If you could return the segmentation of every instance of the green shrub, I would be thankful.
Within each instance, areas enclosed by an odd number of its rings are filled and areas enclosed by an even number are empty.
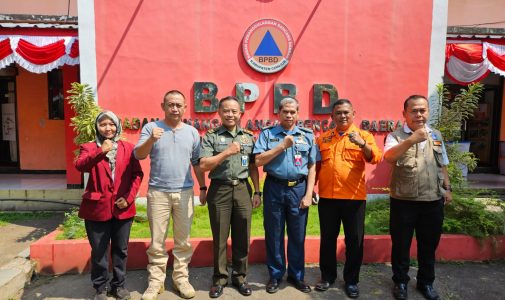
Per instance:
[[[378,199],[374,201],[367,203],[365,219],[365,234],[374,235],[389,234],[389,215],[390,217],[389,208],[389,199],[385,198],[386,199]]]
[[[78,217],[78,210],[79,209],[75,208],[70,211],[65,213],[64,217],[64,221],[62,225],[63,232],[62,236],[57,237],[57,239],[76,239],[86,237],[86,233],[85,229],[84,220]]]
[[[453,202],[445,207],[445,217],[443,227],[443,233],[463,234],[481,238],[496,235],[505,235],[505,202],[491,198],[478,198],[484,195],[489,196],[490,190],[482,190],[456,189],[453,193]],[[374,200],[367,203],[365,219],[365,234],[372,235],[389,234],[389,198]],[[58,239],[70,239],[85,238],[84,221],[77,217],[77,209],[65,214],[65,220],[63,226],[64,234]],[[191,231],[191,237],[212,237],[207,207],[195,206],[193,223]],[[150,234],[146,211],[146,206],[137,204],[137,211],[131,231],[131,238],[149,238]],[[263,221],[263,208],[253,209],[251,225],[251,236],[264,236]],[[319,224],[318,211],[316,206],[312,206],[309,210],[307,229],[307,236],[320,236]],[[172,225],[169,224],[169,237],[172,233]]]
[[[445,219],[443,227],[443,233],[464,234],[476,237],[485,237],[495,235],[501,235],[505,234],[505,204],[500,200],[489,198],[484,198],[484,200],[479,200],[479,196],[485,195],[489,195],[489,191],[483,190],[478,191],[465,189],[466,190],[455,190],[453,194],[453,202],[445,207]]]

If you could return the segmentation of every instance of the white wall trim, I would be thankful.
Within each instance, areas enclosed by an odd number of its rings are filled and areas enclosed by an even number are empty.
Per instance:
[[[95,93],[95,99],[98,103],[97,86],[96,50],[95,39],[95,21],[94,0],[82,0],[77,1],[78,7],[78,21],[80,64],[80,79],[81,83],[89,84]]]
[[[429,77],[427,94],[430,105],[430,124],[433,120],[437,119],[440,113],[439,108],[440,104],[436,90],[436,84],[443,83],[445,59],[445,52],[447,33],[448,5],[448,0],[432,0],[433,4],[431,42],[430,49]]]

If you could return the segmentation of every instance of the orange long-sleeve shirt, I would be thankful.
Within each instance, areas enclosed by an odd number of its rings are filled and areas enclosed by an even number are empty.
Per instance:
[[[382,153],[378,148],[376,144],[375,139],[371,133],[360,129],[352,124],[345,133],[341,136],[336,129],[326,132],[317,138],[316,142],[320,150],[321,157],[318,174],[318,184],[319,196],[323,198],[361,200],[366,200],[365,169],[365,163],[377,164],[382,159]],[[348,135],[351,131],[359,134],[371,148],[372,156],[371,161],[366,161],[363,151],[359,146],[350,142]]]

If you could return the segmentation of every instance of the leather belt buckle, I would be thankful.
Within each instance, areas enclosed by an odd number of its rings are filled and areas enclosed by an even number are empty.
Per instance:
[[[296,186],[298,182],[296,180],[294,181],[287,181],[287,186],[290,187]]]
[[[240,182],[240,180],[238,179],[234,179],[230,181],[231,185],[233,186],[237,186]]]

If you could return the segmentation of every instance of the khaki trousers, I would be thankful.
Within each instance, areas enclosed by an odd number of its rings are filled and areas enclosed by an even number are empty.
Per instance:
[[[174,246],[173,253],[174,259],[172,280],[177,284],[187,281],[189,277],[188,270],[188,265],[191,259],[193,251],[189,239],[194,210],[193,195],[193,188],[187,189],[177,192],[162,192],[149,188],[147,196],[147,214],[150,226],[151,240],[151,244],[147,251],[149,263],[147,267],[149,284],[163,286],[166,276],[166,268],[168,257],[165,242],[170,216],[173,216],[173,226]]]

